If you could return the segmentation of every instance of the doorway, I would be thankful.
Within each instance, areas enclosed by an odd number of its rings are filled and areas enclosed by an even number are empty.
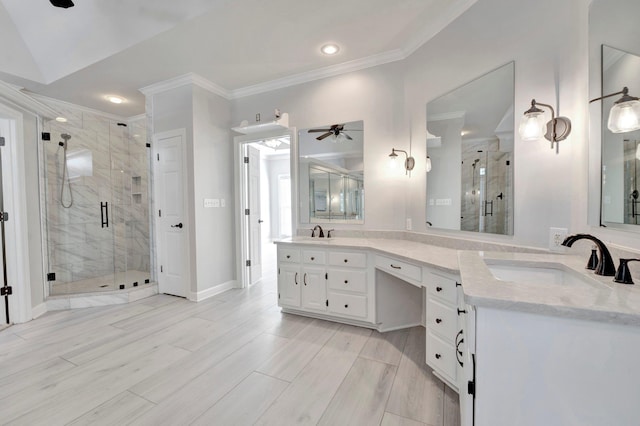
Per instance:
[[[238,214],[240,218],[241,230],[241,257],[240,262],[242,282],[242,287],[248,287],[258,282],[275,271],[275,248],[274,241],[292,236],[291,167],[291,133],[268,136],[255,136],[241,141],[238,145],[239,193],[241,197]]]

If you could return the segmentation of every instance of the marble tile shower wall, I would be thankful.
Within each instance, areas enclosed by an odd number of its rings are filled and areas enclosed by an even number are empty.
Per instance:
[[[148,194],[148,155],[146,145],[146,127],[144,120],[132,123],[128,128],[100,115],[55,105],[51,105],[68,119],[67,123],[52,123],[47,126],[52,140],[44,143],[41,153],[44,159],[41,165],[45,207],[42,212],[46,218],[45,224],[48,250],[48,272],[56,272],[56,283],[66,283],[133,270],[149,272],[150,268]],[[58,143],[63,133],[71,135],[67,149],[67,165],[73,200],[71,208],[62,207],[62,202],[68,206],[71,200],[66,182],[63,187],[64,150]],[[108,202],[109,227],[101,227],[101,202]]]

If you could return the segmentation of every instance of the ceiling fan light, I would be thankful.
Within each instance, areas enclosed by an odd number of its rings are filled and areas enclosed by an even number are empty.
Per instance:
[[[264,141],[264,144],[269,147],[275,149],[281,145],[281,141],[278,139],[269,139]]]

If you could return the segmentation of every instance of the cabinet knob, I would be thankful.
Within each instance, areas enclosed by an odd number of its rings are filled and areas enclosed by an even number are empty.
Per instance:
[[[441,357],[441,355],[437,353],[436,352],[435,357],[436,359],[440,359]]]
[[[289,259],[290,259],[291,256],[290,255],[286,255],[286,258]]]
[[[344,308],[348,308],[348,304],[343,305],[346,307]]]
[[[436,291],[439,292],[440,292],[444,289],[441,287],[436,287]]]
[[[315,257],[311,257],[310,260],[313,261],[315,260]]]
[[[344,259],[344,263],[347,263],[348,261],[348,259]]]
[[[348,280],[344,280],[344,283],[347,284],[348,284]]]
[[[442,321],[442,319],[438,318],[434,321],[438,324],[440,324]]]

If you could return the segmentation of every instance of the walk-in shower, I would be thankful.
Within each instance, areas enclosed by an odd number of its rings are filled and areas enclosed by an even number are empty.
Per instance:
[[[127,125],[111,121],[89,113],[81,113],[81,119],[49,124],[50,141],[43,141],[41,160],[42,213],[44,218],[44,234],[47,258],[45,265],[50,295],[102,292],[140,287],[150,282],[150,264],[148,179],[149,161],[144,120]]]

